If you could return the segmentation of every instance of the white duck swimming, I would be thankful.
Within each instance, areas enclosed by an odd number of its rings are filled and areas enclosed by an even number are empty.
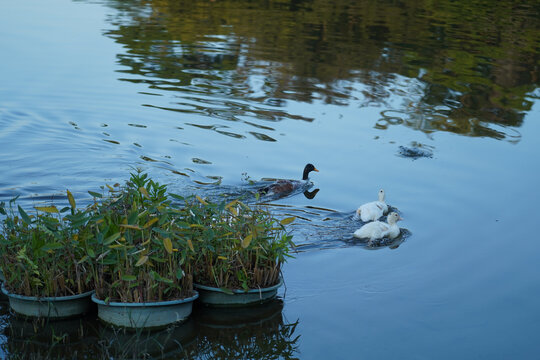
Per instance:
[[[367,203],[360,206],[356,211],[355,219],[361,218],[363,222],[379,220],[378,219],[382,216],[388,211],[388,207],[385,201],[385,193],[382,188],[378,193],[379,200]]]
[[[396,238],[400,233],[400,229],[396,222],[403,219],[395,212],[393,212],[388,215],[387,222],[376,221],[368,223],[364,225],[359,229],[354,232],[354,237],[361,238],[366,238],[371,241],[384,238],[385,237],[392,239]]]

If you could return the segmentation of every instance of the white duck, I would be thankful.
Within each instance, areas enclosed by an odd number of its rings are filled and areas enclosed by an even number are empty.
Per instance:
[[[357,219],[360,217],[363,222],[379,220],[378,219],[382,216],[388,211],[388,207],[385,201],[385,193],[382,188],[378,193],[379,200],[367,203],[360,206],[356,211],[355,219]]]
[[[396,238],[400,233],[400,229],[396,222],[403,219],[395,212],[393,212],[388,215],[387,222],[376,221],[368,223],[364,225],[359,229],[354,232],[354,237],[361,238],[366,238],[371,241],[381,239],[385,237],[392,239]]]

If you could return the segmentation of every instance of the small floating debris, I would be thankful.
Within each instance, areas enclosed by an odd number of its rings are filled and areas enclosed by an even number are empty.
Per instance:
[[[412,146],[399,146],[399,150],[398,152],[399,156],[407,158],[411,158],[415,160],[419,158],[432,158],[433,154],[432,147],[425,145],[413,143]]]
[[[145,125],[132,123],[128,123],[127,125],[132,127],[143,128],[147,128],[147,126]]]
[[[192,157],[192,162],[198,164],[212,164],[212,162],[199,158],[194,157],[193,159]]]

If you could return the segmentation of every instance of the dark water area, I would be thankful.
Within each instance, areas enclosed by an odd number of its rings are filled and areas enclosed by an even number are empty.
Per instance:
[[[91,200],[87,190],[100,192],[103,185],[124,182],[134,168],[141,168],[176,194],[197,194],[214,199],[241,198],[247,202],[263,201],[279,216],[296,216],[291,228],[297,249],[282,271],[285,282],[277,301],[261,308],[229,313],[197,308],[192,318],[181,326],[150,334],[126,334],[103,326],[93,313],[82,319],[52,324],[37,324],[14,317],[5,301],[0,302],[0,359],[76,358],[311,359],[452,359],[457,358],[540,359],[539,260],[540,250],[535,223],[538,205],[540,112],[540,3],[521,1],[263,1],[199,1],[27,0],[0,4],[0,202],[19,196],[19,202],[26,210],[40,204],[67,204],[65,189],[71,190],[80,205]],[[375,200],[382,187],[388,204],[403,217],[399,239],[371,244],[354,238],[351,234],[363,224],[352,217],[360,204]],[[300,179],[304,165],[311,162],[321,171],[310,174],[310,183],[286,196],[254,196],[271,178]]]

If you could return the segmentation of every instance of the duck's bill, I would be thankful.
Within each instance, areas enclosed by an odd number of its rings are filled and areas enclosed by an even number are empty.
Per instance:
[[[320,171],[316,168],[314,168],[313,171],[318,172]]]

